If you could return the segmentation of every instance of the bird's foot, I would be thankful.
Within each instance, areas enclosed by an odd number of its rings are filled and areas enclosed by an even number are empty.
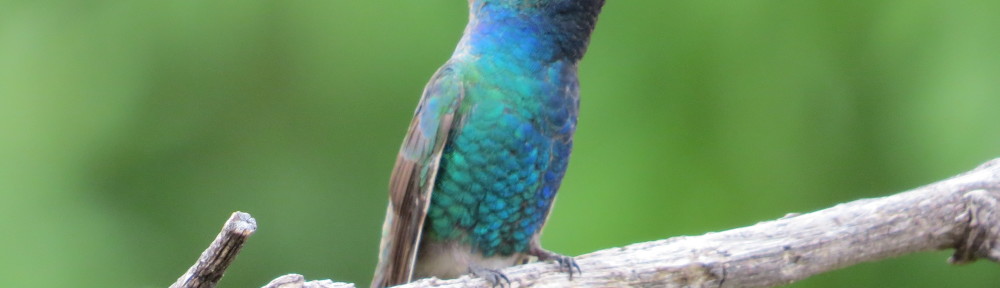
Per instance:
[[[560,266],[560,270],[567,272],[569,275],[569,279],[572,280],[573,274],[575,269],[577,274],[582,274],[582,270],[573,257],[561,255],[538,247],[533,247],[530,252],[532,255],[537,257],[539,261],[554,261]]]
[[[469,269],[472,274],[490,283],[491,287],[510,287],[511,283],[507,276],[498,270],[481,267],[473,265],[470,265]]]

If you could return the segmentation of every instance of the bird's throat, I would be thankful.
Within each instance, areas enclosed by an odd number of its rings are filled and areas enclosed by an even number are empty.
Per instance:
[[[580,60],[585,52],[592,32],[604,0],[472,0],[470,4],[470,12],[469,21],[462,39],[455,51],[455,55],[468,55],[478,57],[485,55],[496,55],[518,59],[525,62],[545,62],[566,61],[574,63]]]

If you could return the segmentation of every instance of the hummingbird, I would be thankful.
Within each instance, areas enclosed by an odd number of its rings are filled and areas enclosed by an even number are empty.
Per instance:
[[[540,243],[541,230],[548,217],[568,164],[579,108],[578,63],[585,53],[604,0],[469,0],[469,20],[462,37],[450,59],[436,71],[426,86],[405,137],[390,178],[390,199],[383,227],[379,260],[371,287],[393,286],[428,277],[454,278],[471,273],[495,285],[510,281],[498,269],[537,260],[554,262],[571,276],[582,271],[572,258],[543,249]]]

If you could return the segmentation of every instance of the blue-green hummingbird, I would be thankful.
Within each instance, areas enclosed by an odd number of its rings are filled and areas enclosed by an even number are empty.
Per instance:
[[[433,76],[426,87],[405,137],[390,179],[390,200],[383,228],[379,260],[372,287],[394,286],[425,277],[454,278],[471,272],[495,284],[508,280],[498,269],[528,262],[533,257],[541,261],[555,261],[571,275],[581,270],[572,258],[543,249],[540,244],[541,230],[548,216],[568,164],[579,108],[578,63],[584,54],[605,0],[469,0],[469,21],[453,55]]]

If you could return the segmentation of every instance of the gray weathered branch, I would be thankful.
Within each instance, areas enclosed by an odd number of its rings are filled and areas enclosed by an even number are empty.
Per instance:
[[[256,229],[256,221],[248,213],[240,212],[234,212],[224,225],[222,230],[208,248],[202,254],[194,265],[169,288],[209,288],[214,287],[222,277],[226,269],[236,256],[249,236],[253,234]]]
[[[929,185],[888,197],[858,200],[807,214],[795,215],[742,228],[696,236],[684,236],[598,251],[575,258],[585,272],[571,280],[552,263],[535,263],[502,270],[511,280],[512,287],[610,287],[633,286],[678,287],[767,287],[787,284],[816,274],[864,262],[880,260],[915,252],[955,248],[955,254],[948,260],[957,264],[970,262],[982,258],[1000,263],[1000,159],[995,159],[969,172]],[[194,266],[171,287],[214,287],[245,241],[256,229],[255,220],[245,213],[235,212],[223,230]],[[306,282],[301,275],[289,274],[273,280],[265,288],[330,287],[354,287],[347,283],[337,283],[327,280]],[[451,280],[425,279],[397,287],[489,287],[484,280],[467,277]]]
[[[654,287],[767,287],[787,284],[816,274],[870,261],[874,261],[916,252],[955,248],[955,254],[948,260],[954,263],[966,263],[982,258],[997,262],[1000,258],[1000,216],[997,210],[1000,197],[1000,159],[995,159],[973,170],[946,180],[888,197],[858,200],[807,214],[787,216],[781,219],[759,223],[752,226],[698,236],[684,236],[603,250],[576,257],[584,273],[570,279],[552,263],[536,263],[508,268],[502,271],[510,278],[513,287],[614,287],[631,286]],[[426,279],[397,287],[490,287],[484,280],[466,277],[450,280]],[[322,283],[297,281],[324,287]],[[281,287],[308,287],[290,285]]]

